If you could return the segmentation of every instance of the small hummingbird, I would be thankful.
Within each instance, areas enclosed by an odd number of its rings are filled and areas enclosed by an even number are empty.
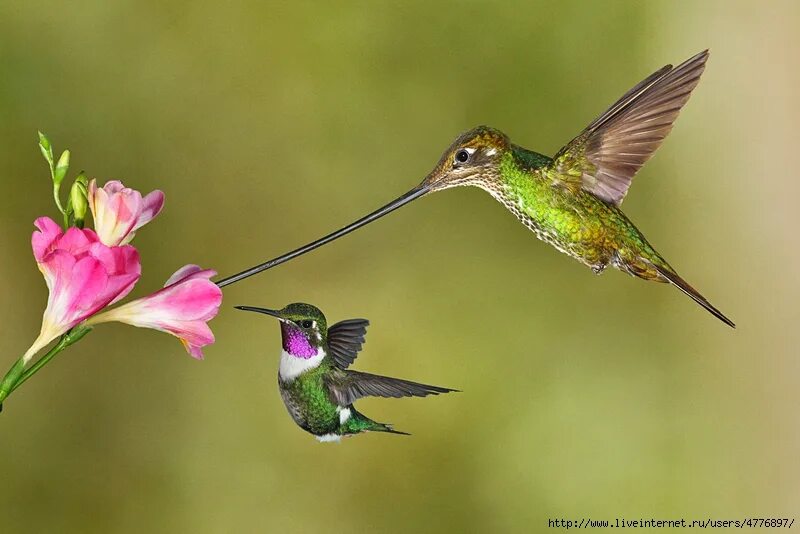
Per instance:
[[[373,421],[356,410],[353,403],[363,397],[422,397],[457,391],[451,389],[356,371],[348,369],[356,358],[364,343],[368,321],[364,319],[352,319],[339,322],[328,328],[324,314],[317,307],[304,303],[293,303],[280,310],[276,310],[247,306],[236,306],[240,310],[256,312],[272,316],[280,321],[282,344],[278,377],[280,394],[291,417],[300,428],[312,434],[321,442],[339,441],[343,437],[370,431],[407,435],[409,434],[395,430],[388,424]]]
[[[734,323],[684,280],[650,244],[620,208],[635,174],[653,154],[668,134],[681,109],[698,83],[708,57],[707,49],[676,67],[666,65],[632,88],[551,158],[512,143],[507,135],[489,126],[479,126],[459,136],[420,185],[387,205],[345,227],[307,245],[219,282],[221,287],[294,258],[346,234],[428,193],[460,186],[475,186],[484,190],[501,203],[540,239],[591,268],[598,275],[610,265],[635,277],[674,285],[727,325],[735,327]]]

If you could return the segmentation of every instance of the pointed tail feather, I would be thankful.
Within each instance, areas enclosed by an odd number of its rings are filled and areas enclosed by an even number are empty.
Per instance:
[[[356,433],[372,431],[377,432],[383,432],[401,435],[411,435],[408,433],[396,430],[389,424],[376,422],[351,407],[352,412],[352,416],[345,424],[348,432],[352,433]]]
[[[392,425],[387,423],[381,423],[374,421],[359,413],[358,415],[364,419],[367,424],[365,430],[368,431],[382,432],[401,435],[412,435],[405,432],[399,431],[394,429]]]
[[[387,424],[377,423],[378,427],[371,429],[373,431],[377,431],[400,435],[410,436],[412,434],[401,431],[395,430],[391,425]]]
[[[736,327],[735,323],[727,317],[707,300],[696,290],[691,286],[676,273],[670,269],[658,266],[655,266],[659,273],[668,281],[680,289],[684,293],[690,297],[697,303],[720,320],[732,328]]]

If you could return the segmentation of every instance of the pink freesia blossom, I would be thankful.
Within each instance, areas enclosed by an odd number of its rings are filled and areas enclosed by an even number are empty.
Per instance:
[[[125,245],[133,239],[136,231],[157,216],[163,207],[164,203],[164,194],[158,190],[153,191],[143,198],[140,192],[126,187],[119,181],[110,181],[101,188],[96,185],[96,180],[92,180],[89,185],[88,196],[89,207],[93,215],[95,228],[102,242],[109,246]]]
[[[149,296],[136,300],[95,316],[88,321],[87,325],[116,321],[139,327],[150,328],[169,333],[179,338],[191,356],[198,359],[203,359],[202,347],[213,343],[215,338],[207,323],[217,315],[222,299],[222,290],[209,279],[217,274],[212,270],[203,270],[197,265],[187,265],[176,272],[165,284],[164,288]]]
[[[34,355],[53,340],[103,308],[127,295],[142,275],[138,252],[132,246],[110,247],[102,243],[94,231],[72,227],[65,232],[58,224],[48,217],[36,219],[35,226],[39,229],[32,235],[32,245],[34,256],[49,289],[49,296],[39,336],[23,358],[26,365]]]

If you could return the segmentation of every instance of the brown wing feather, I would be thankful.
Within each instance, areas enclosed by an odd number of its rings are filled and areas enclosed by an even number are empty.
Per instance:
[[[349,319],[335,324],[328,329],[328,339],[329,353],[337,367],[341,369],[345,369],[354,362],[365,341],[366,332],[369,321],[365,319]]]
[[[344,371],[332,372],[326,380],[326,384],[333,401],[342,406],[347,406],[359,399],[368,396],[395,398],[408,397],[422,397],[457,391],[452,389],[372,374],[348,370]]]
[[[566,176],[575,176],[574,169],[579,169],[582,188],[603,200],[616,205],[621,204],[636,173],[653,154],[668,134],[681,109],[698,83],[708,57],[707,49],[674,68],[667,65],[637,85],[594,121],[556,155],[556,169]]]

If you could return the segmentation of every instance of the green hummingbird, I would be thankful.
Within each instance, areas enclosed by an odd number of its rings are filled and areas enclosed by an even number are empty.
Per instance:
[[[512,143],[507,135],[492,127],[480,126],[459,136],[420,185],[378,210],[314,242],[219,282],[222,287],[299,256],[348,233],[416,199],[433,192],[460,186],[475,186],[484,190],[508,209],[539,238],[600,274],[610,265],[635,277],[674,285],[704,308],[731,327],[736,325],[677,274],[619,208],[635,174],[653,154],[668,134],[681,109],[698,83],[708,57],[707,49],[675,67],[667,64],[632,88],[551,158]]]
[[[391,425],[374,421],[357,411],[353,404],[358,399],[369,396],[398,398],[403,397],[422,397],[457,391],[451,389],[351,370],[349,366],[354,362],[365,341],[366,329],[369,323],[366,319],[354,319],[341,321],[328,328],[324,314],[317,307],[303,303],[293,303],[280,310],[276,310],[247,306],[236,306],[240,310],[256,312],[272,316],[280,321],[282,344],[278,377],[278,385],[282,399],[291,417],[300,428],[312,434],[321,442],[339,441],[343,437],[370,431],[409,435],[393,429]]]

